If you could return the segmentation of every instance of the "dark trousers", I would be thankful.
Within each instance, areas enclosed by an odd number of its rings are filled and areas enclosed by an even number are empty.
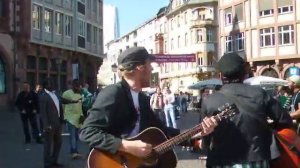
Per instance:
[[[25,136],[25,140],[27,143],[31,141],[31,139],[29,127],[29,122],[31,126],[31,130],[32,132],[33,138],[38,139],[39,137],[39,131],[37,123],[37,119],[36,114],[26,114],[20,113],[23,127],[24,134]]]
[[[51,164],[57,163],[61,147],[62,143],[62,135],[61,137],[62,130],[61,126],[57,128],[51,128],[53,129],[44,132],[44,163],[45,167],[48,166],[53,165]]]
[[[164,111],[163,109],[154,109],[154,112],[157,118],[159,118],[161,122],[165,125],[166,125],[166,123]]]

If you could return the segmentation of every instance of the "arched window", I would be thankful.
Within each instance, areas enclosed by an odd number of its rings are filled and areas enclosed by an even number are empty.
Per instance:
[[[6,81],[5,72],[5,68],[2,60],[0,57],[0,94],[3,93],[5,93],[6,87],[6,83],[5,79]]]
[[[274,69],[270,68],[265,70],[264,70],[261,75],[263,76],[267,76],[277,78],[279,78],[279,75],[278,74]]]

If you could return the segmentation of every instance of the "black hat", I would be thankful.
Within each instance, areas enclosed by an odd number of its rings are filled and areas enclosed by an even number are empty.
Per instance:
[[[240,57],[237,53],[227,53],[223,55],[216,65],[216,69],[218,69],[223,75],[224,76],[230,78],[240,77],[241,74],[242,76],[245,72],[245,63],[244,59]]]
[[[137,65],[141,65],[143,64],[148,60],[152,61],[155,60],[155,56],[152,55],[148,53],[146,49],[143,47],[132,47],[127,49],[123,52],[122,52],[118,58],[118,65],[120,70],[133,70]]]

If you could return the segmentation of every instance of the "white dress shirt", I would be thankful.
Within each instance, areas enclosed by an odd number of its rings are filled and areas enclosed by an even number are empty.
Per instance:
[[[58,112],[58,116],[60,117],[60,113],[59,100],[55,93],[54,92],[53,90],[52,92],[46,89],[45,90],[45,91],[52,99],[55,104],[56,107]]]

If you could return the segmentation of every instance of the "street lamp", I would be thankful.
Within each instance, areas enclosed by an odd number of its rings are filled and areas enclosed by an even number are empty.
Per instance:
[[[60,76],[61,70],[61,65],[63,60],[61,60],[63,59],[59,56],[55,58],[55,60],[57,67],[57,89],[59,90],[57,90],[60,94],[61,90],[61,80]]]
[[[114,76],[113,81],[114,85],[116,83],[116,79],[117,67],[116,63],[115,63],[111,65],[111,68]]]

